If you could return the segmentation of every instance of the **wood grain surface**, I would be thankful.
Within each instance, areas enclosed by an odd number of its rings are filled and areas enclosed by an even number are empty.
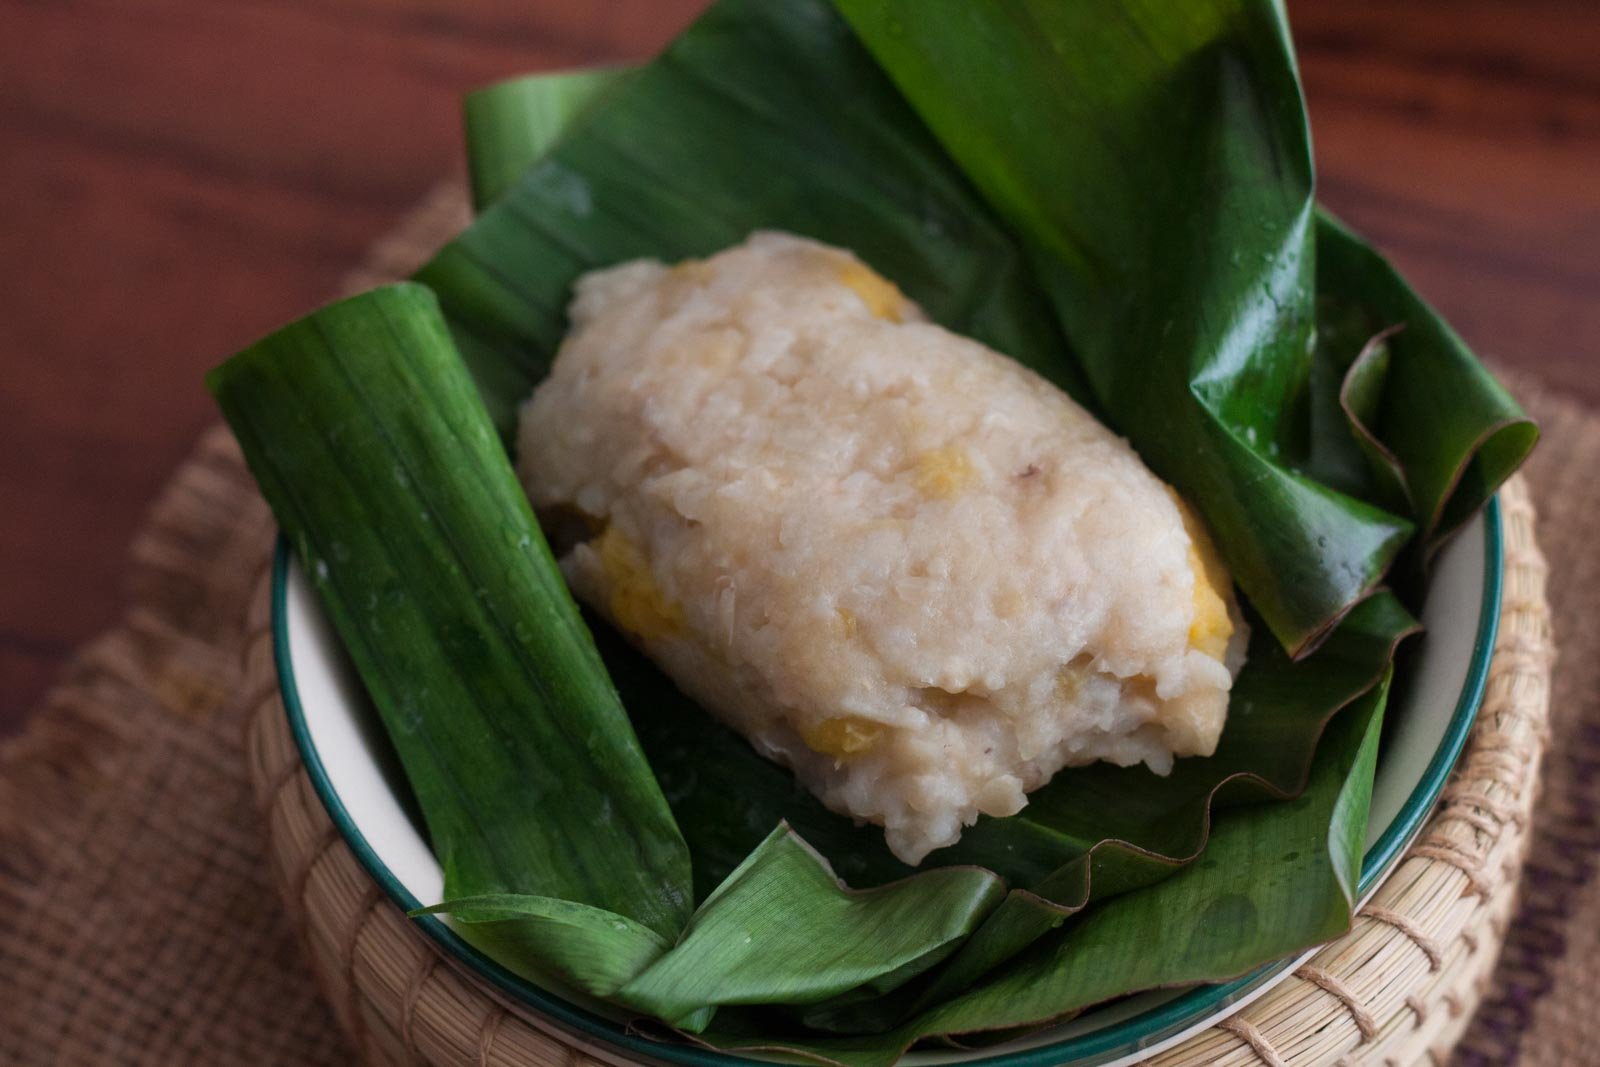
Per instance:
[[[702,6],[693,0],[0,0],[0,538],[0,734],[15,730],[75,646],[110,621],[119,605],[125,546],[150,498],[200,429],[216,417],[200,382],[204,369],[265,331],[331,297],[339,276],[440,177],[461,170],[458,98],[467,89],[520,72],[649,55]],[[1600,3],[1583,0],[1292,0],[1290,6],[1310,102],[1324,201],[1384,248],[1481,353],[1535,372],[1565,391],[1600,403]]]

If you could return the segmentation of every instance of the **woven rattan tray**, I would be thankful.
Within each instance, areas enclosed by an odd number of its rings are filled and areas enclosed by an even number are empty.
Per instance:
[[[1533,511],[1522,479],[1514,479],[1501,493],[1505,534],[1505,589],[1499,635],[1483,709],[1460,763],[1422,834],[1345,936],[1329,944],[1261,999],[1149,1062],[1163,1065],[1240,1064],[1407,1064],[1444,1061],[1488,983],[1514,903],[1547,728],[1551,650],[1544,563],[1535,542]],[[268,582],[264,576],[252,601],[245,655],[245,690],[254,694],[248,749],[251,775],[281,890],[323,990],[353,1041],[368,1062],[525,1067],[628,1061],[499,996],[486,984],[458,970],[386,899],[340,838],[303,768],[279,697],[273,661]]]

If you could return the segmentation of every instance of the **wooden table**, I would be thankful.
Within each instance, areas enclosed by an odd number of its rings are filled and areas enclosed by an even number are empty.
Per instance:
[[[702,4],[691,0],[0,0],[0,422],[0,734],[14,730],[69,654],[117,611],[125,545],[154,491],[215,412],[201,386],[202,371],[259,334],[329,298],[341,273],[439,177],[461,168],[456,101],[467,88],[527,70],[643,56],[662,45]],[[1537,373],[1567,392],[1600,403],[1600,3],[1590,0],[1299,0],[1290,4],[1301,52],[1325,201],[1384,248],[1480,351]]]

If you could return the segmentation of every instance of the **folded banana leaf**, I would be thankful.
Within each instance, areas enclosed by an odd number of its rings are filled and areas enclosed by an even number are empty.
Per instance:
[[[712,1018],[708,1009],[725,1004],[808,1004],[863,986],[893,988],[928,969],[963,941],[1004,894],[1002,880],[982,868],[947,868],[855,893],[843,888],[822,858],[781,822],[701,904],[674,946],[647,928],[602,910],[544,896],[495,894],[456,899],[419,910],[418,914],[447,913],[487,940],[502,958],[532,973],[552,973],[577,987],[693,1031]],[[799,921],[773,922],[773,916],[801,916]],[[827,931],[830,940],[817,941],[818,931]]]
[[[418,275],[439,303],[416,287],[390,289],[319,312],[219,369],[212,383],[282,524],[297,545],[396,745],[448,877],[443,911],[517,967],[662,1018],[723,1047],[780,1046],[836,1062],[886,1063],[920,1037],[1035,1024],[1137,988],[1226,977],[1336,933],[1348,923],[1388,664],[1413,619],[1378,583],[1416,530],[1419,560],[1484,501],[1533,446],[1533,428],[1454,335],[1369,247],[1313,207],[1308,134],[1282,10],[1269,0],[1091,5],[884,0],[724,0],[643,69],[541,76],[482,91],[466,105],[477,220]],[[915,874],[888,855],[879,832],[837,817],[694,706],[612,634],[597,633],[602,668],[493,437],[509,442],[516,409],[554,357],[575,276],[637,255],[672,260],[716,252],[758,228],[785,228],[853,249],[941,321],[1038,369],[1103,417],[1207,515],[1258,624],[1217,756],[1181,762],[1171,777],[1101,766],[1063,772],[1013,818],[983,821]]]
[[[264,339],[212,372],[208,382],[245,453],[253,474],[304,564],[387,729],[422,812],[451,898],[518,891],[604,908],[669,938],[678,932],[692,908],[690,870],[684,843],[569,592],[442,324],[431,292],[404,284],[332,305]]]
[[[466,96],[463,113],[474,204],[481,207],[493,201],[551,146],[559,135],[593,108],[594,104],[627,78],[627,68],[598,68],[529,76],[498,83]]]
[[[1393,267],[1339,221],[1320,213],[1317,230],[1318,311],[1329,335],[1318,351],[1336,348],[1342,338],[1361,339],[1361,344],[1342,343],[1343,352],[1358,354],[1344,380],[1343,401],[1349,426],[1368,459],[1369,481],[1353,491],[1381,496],[1384,482],[1398,482],[1406,507],[1421,530],[1421,550],[1425,559],[1480,508],[1521,464],[1537,442],[1537,430],[1447,323],[1409,288]]]
[[[996,872],[973,865],[936,867],[874,888],[846,888],[823,858],[781,821],[688,912],[688,853],[511,470],[431,294],[417,285],[385,287],[325,308],[246,350],[212,374],[212,386],[287,534],[297,547],[397,751],[446,874],[446,901],[424,911],[448,911],[471,940],[536,981],[552,980],[699,1034],[718,1022],[749,1030],[745,1008],[784,1009],[796,1025],[764,1036],[809,1057],[839,1062],[890,1060],[920,1020],[959,1017],[929,1014],[980,979],[999,981],[994,951],[978,936],[1020,899]],[[1345,775],[1313,774],[1297,801],[1228,811],[1218,827],[1250,827],[1251,849],[1276,856],[1269,890],[1255,900],[1273,918],[1267,933],[1243,928],[1233,953],[1255,961],[1326,932],[1301,914],[1348,917],[1366,801],[1371,765],[1351,763]],[[1347,686],[1371,693],[1404,611],[1379,597],[1351,616],[1315,660],[1261,669],[1258,696],[1285,714],[1318,713],[1316,701],[1298,701],[1299,683],[1339,656]],[[1175,879],[1120,897],[1160,911],[1206,904]],[[629,697],[641,722],[651,723],[653,707],[699,716],[659,686]],[[1038,904],[1050,918],[1027,941],[1059,925],[1062,909]],[[1295,735],[1293,727],[1265,725],[1260,742]],[[1338,740],[1320,747],[1322,763],[1346,758]],[[773,770],[746,751],[734,771]],[[1280,910],[1273,895],[1292,885],[1294,909]],[[809,800],[798,812],[842,824]],[[1007,922],[1008,956],[1027,947]],[[1333,737],[1348,734],[1355,712],[1336,719]],[[1254,720],[1253,696],[1240,704],[1239,722]],[[716,784],[725,809],[730,780]],[[1249,771],[1252,789],[1273,788]]]

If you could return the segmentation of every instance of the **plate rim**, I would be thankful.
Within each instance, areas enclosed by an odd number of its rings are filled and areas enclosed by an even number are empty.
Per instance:
[[[1503,535],[1498,492],[1484,506],[1484,582],[1474,643],[1465,681],[1438,748],[1389,827],[1364,854],[1357,895],[1361,899],[1373,891],[1423,825],[1464,748],[1484,698],[1497,634],[1503,588]],[[1302,954],[1262,965],[1231,981],[1199,986],[1170,1001],[1099,1030],[1026,1049],[961,1062],[986,1067],[1040,1067],[1101,1061],[1136,1053],[1170,1040],[1243,1000],[1252,990],[1301,958]],[[651,1059],[700,1067],[719,1067],[765,1061],[702,1047],[649,1040],[512,972],[466,941],[438,915],[423,915],[412,920],[457,962],[558,1025]],[[346,809],[312,741],[297,686],[288,636],[287,588],[292,551],[281,531],[277,538],[271,571],[271,626],[275,672],[290,732],[311,784],[337,830],[365,871],[395,905],[407,913],[423,906],[380,859]]]

